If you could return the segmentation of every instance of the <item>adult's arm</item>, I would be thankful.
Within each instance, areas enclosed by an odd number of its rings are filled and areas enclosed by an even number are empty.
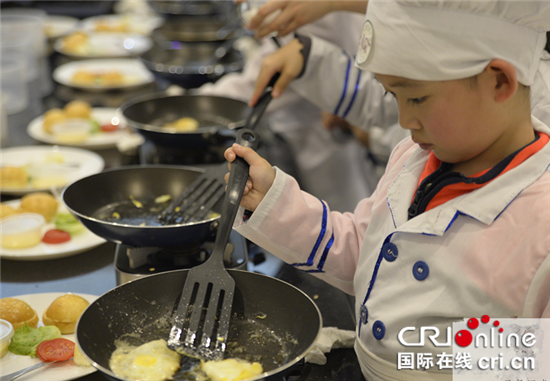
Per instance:
[[[332,12],[339,11],[345,11],[361,13],[365,13],[368,1],[350,0],[318,1],[304,0],[306,1],[290,0],[271,0],[258,9],[257,14],[249,21],[248,28],[255,30],[256,37],[262,38],[274,32],[279,36],[283,37],[303,26],[319,19]],[[277,14],[273,12],[279,12],[275,18],[271,22],[269,18]],[[239,3],[244,1],[236,1]]]

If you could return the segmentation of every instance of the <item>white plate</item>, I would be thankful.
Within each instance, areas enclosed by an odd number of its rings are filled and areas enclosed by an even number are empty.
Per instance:
[[[64,38],[57,39],[53,46],[55,51],[73,58],[105,58],[126,57],[137,56],[144,53],[150,49],[153,44],[150,38],[142,35],[127,33],[103,32],[88,32],[87,47],[86,53],[78,53],[65,49],[64,44]]]
[[[0,258],[5,259],[24,261],[31,261],[46,260],[71,256],[90,250],[106,242],[106,240],[85,229],[84,231],[71,237],[71,240],[65,243],[57,244],[48,244],[40,243],[36,246],[22,249],[12,249],[0,247]],[[51,229],[56,229],[52,221],[45,224],[42,230],[42,234]],[[20,204],[20,200],[13,200],[3,203],[11,206],[16,210]],[[58,213],[69,213],[67,209],[59,202]]]
[[[74,61],[60,66],[55,69],[53,73],[53,79],[60,84],[74,88],[89,90],[101,91],[113,89],[124,89],[142,86],[153,82],[155,78],[153,74],[146,68],[142,62],[137,59],[95,59],[91,60]],[[80,70],[96,73],[109,72],[116,71],[123,75],[123,83],[109,86],[75,84],[72,80],[74,74]]]
[[[64,381],[73,380],[95,372],[97,370],[92,366],[88,367],[84,367],[76,365],[73,360],[60,363],[47,365],[25,375],[21,377],[21,381]],[[41,362],[38,358],[35,359],[28,356],[17,355],[9,352],[0,360],[0,375],[6,375],[17,371]],[[57,297],[66,293],[39,293],[37,294],[32,294],[15,296],[13,297],[27,302],[37,313],[40,319],[38,326],[42,326],[42,314]],[[77,294],[91,303],[97,299],[96,295],[82,294]],[[70,334],[61,336],[76,343],[76,334]]]
[[[67,34],[74,30],[79,22],[80,21],[76,18],[68,16],[54,15],[47,15],[45,19],[45,25],[44,23],[46,37],[50,39],[54,39]]]
[[[133,33],[138,33],[144,35],[148,35],[156,28],[162,25],[164,21],[162,17],[155,15],[150,15],[128,14],[124,15],[120,14],[114,14],[110,15],[106,15],[90,17],[82,20],[82,29],[89,31],[97,31],[97,25],[105,25],[106,27],[121,31]]]
[[[100,172],[104,169],[105,163],[102,157],[96,153],[86,150],[76,148],[53,146],[27,146],[25,147],[19,147],[7,148],[0,150],[0,160],[1,166],[11,166],[22,167],[28,165],[36,165],[52,163],[55,160],[62,160],[61,165],[65,165],[64,171],[67,179],[67,184],[77,180]],[[49,191],[51,188],[37,188],[30,185],[24,188],[14,188],[0,187],[0,192],[6,194],[17,196],[22,196],[30,192],[43,191]]]
[[[44,117],[40,116],[31,121],[27,128],[27,133],[36,140],[44,143],[53,144],[67,145],[89,149],[93,149],[97,150],[113,148],[116,147],[116,143],[124,137],[128,133],[123,130],[124,126],[124,122],[120,120],[119,129],[120,130],[112,132],[100,132],[90,135],[85,141],[76,143],[66,143],[60,142],[56,136],[46,133],[43,128],[43,123]],[[118,118],[116,108],[93,108],[91,114],[93,119],[97,121],[101,125],[111,123],[113,118]]]

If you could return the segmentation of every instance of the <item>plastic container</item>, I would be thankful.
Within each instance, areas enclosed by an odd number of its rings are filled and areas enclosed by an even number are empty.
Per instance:
[[[0,221],[0,245],[3,247],[13,249],[18,249],[30,247],[37,245],[41,242],[42,234],[42,228],[45,223],[45,219],[42,215],[35,213],[23,213],[10,216]]]
[[[4,50],[2,49],[0,68],[0,91],[6,114],[9,115],[21,112],[27,108],[29,100],[28,89],[25,77],[25,61],[24,57],[18,54],[3,54]]]
[[[92,128],[92,124],[90,120],[73,118],[65,120],[52,126],[52,133],[56,138],[59,143],[69,144],[74,143],[80,143],[85,141],[89,138]]]
[[[26,82],[30,82],[39,79],[39,74],[41,71],[39,65],[39,58],[45,54],[45,37],[41,23],[39,18],[30,16],[12,15],[2,15],[0,17],[0,41],[3,57],[14,54],[23,55],[25,64],[25,78]]]
[[[15,332],[11,323],[8,321],[0,319],[0,358],[3,358],[7,353],[9,345],[10,345],[11,339],[14,335]]]

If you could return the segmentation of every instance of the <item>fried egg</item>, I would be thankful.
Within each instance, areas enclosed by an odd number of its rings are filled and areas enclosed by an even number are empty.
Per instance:
[[[208,380],[215,381],[244,381],[259,375],[264,372],[261,364],[257,362],[252,363],[241,359],[227,359],[220,361],[201,361],[201,371],[207,376]]]
[[[145,381],[164,381],[172,378],[175,373],[180,367],[180,355],[168,348],[165,340],[160,339],[146,343],[138,347],[127,345],[118,345],[116,350],[112,353],[109,364],[111,369],[117,376],[128,380]]]

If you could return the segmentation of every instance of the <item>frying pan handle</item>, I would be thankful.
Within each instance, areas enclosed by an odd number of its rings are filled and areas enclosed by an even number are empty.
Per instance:
[[[273,87],[275,83],[280,77],[280,73],[276,73],[271,79],[261,95],[257,103],[253,107],[251,112],[248,116],[246,120],[244,128],[255,129],[259,121],[263,115],[268,105],[272,99],[272,93]]]
[[[231,169],[222,207],[220,221],[216,237],[215,248],[219,247],[224,248],[229,239],[232,228],[243,194],[249,174],[249,164],[242,158],[238,157],[231,163]],[[261,137],[252,130],[244,128],[238,130],[236,142],[242,146],[249,147],[255,150],[258,146]]]

